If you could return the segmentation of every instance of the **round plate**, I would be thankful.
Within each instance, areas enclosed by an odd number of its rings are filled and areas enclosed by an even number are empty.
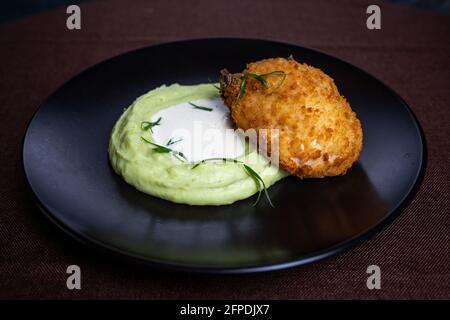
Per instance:
[[[368,237],[398,213],[410,201],[422,178],[425,165],[425,151],[424,138],[418,122],[404,101],[383,83],[356,67],[326,54],[298,46],[270,41],[243,39],[200,39],[163,44],[134,51],[112,58],[85,71],[59,88],[38,110],[30,123],[24,140],[23,151],[24,169],[31,189],[40,207],[51,220],[71,235],[85,243],[151,265],[173,269],[206,272],[250,272],[274,270],[304,264],[332,255]],[[111,129],[123,111],[136,97],[163,84],[195,84],[218,80],[218,71],[224,67],[233,72],[239,72],[249,62],[271,57],[287,57],[292,54],[299,61],[320,68],[334,79],[342,95],[346,97],[361,122],[364,136],[361,157],[345,176],[330,178],[301,180],[290,176],[268,189],[276,208],[261,204],[253,208],[254,197],[226,206],[192,206],[176,204],[141,193],[126,183],[109,166],[107,147]]]

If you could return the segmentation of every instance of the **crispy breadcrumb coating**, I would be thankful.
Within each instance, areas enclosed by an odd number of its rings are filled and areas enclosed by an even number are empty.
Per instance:
[[[362,131],[360,122],[344,97],[340,95],[333,79],[317,68],[305,64],[301,64],[293,59],[277,58],[271,58],[248,64],[243,73],[250,73],[259,75],[282,70],[286,76],[284,80],[280,73],[264,76],[269,88],[265,88],[261,82],[251,77],[242,77],[242,73],[230,74],[225,70],[221,70],[221,94],[224,101],[231,111],[232,118],[238,127],[244,130],[252,128],[257,130],[266,129],[279,129],[279,162],[281,168],[300,178],[315,178],[345,174],[346,172],[358,158],[362,148]],[[266,147],[270,153],[270,134],[266,141]],[[245,78],[247,84],[243,92],[240,86]]]

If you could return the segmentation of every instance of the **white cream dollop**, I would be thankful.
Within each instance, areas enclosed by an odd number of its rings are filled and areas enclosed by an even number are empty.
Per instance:
[[[152,127],[152,136],[155,143],[160,145],[167,146],[175,151],[182,152],[189,161],[194,162],[212,158],[236,158],[242,156],[245,150],[244,144],[241,137],[234,131],[229,110],[224,104],[221,98],[218,97],[210,99],[199,99],[190,102],[198,106],[213,109],[210,111],[196,108],[188,102],[177,104],[161,110],[152,116],[150,122],[156,122],[160,118],[159,125]],[[167,145],[171,141],[175,143]]]

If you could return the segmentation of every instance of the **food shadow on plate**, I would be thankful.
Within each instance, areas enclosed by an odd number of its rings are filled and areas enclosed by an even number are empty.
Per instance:
[[[292,255],[300,249],[305,252],[320,247],[326,247],[343,241],[348,236],[358,234],[365,231],[374,223],[387,214],[385,205],[373,187],[362,166],[357,163],[343,176],[321,179],[308,179],[300,180],[294,177],[287,177],[268,189],[275,208],[270,207],[266,200],[262,197],[260,203],[253,207],[256,196],[224,206],[194,206],[177,204],[142,193],[126,183],[118,175],[116,180],[119,191],[128,204],[137,210],[147,212],[152,222],[149,231],[153,230],[157,234],[161,225],[166,226],[177,222],[177,236],[173,238],[174,243],[181,241],[193,244],[201,239],[200,231],[215,239],[208,245],[222,247],[227,244],[251,244],[252,248],[263,254],[265,248],[292,248]]]

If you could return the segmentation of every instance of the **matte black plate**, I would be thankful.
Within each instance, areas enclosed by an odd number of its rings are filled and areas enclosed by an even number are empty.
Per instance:
[[[420,182],[425,166],[425,148],[423,135],[416,119],[404,101],[384,84],[358,68],[331,56],[295,45],[252,39],[204,39],[178,42],[149,47],[127,53],[94,66],[63,85],[41,106],[32,119],[24,139],[23,158],[26,177],[39,205],[51,220],[71,235],[87,244],[148,264],[173,269],[206,272],[250,272],[274,270],[308,263],[337,253],[372,234],[393,217],[410,201]],[[292,54],[298,60],[320,68],[334,79],[340,91],[348,100],[361,121],[364,135],[364,146],[359,160],[344,176],[324,179],[300,180],[289,176],[269,189],[276,209],[263,204],[253,208],[254,197],[227,206],[209,207],[179,205],[144,194],[131,187],[112,171],[108,161],[107,148],[110,130],[123,111],[138,96],[162,84],[196,84],[218,79],[218,70],[225,67],[234,72],[242,70],[247,62],[275,56],[287,57]]]

